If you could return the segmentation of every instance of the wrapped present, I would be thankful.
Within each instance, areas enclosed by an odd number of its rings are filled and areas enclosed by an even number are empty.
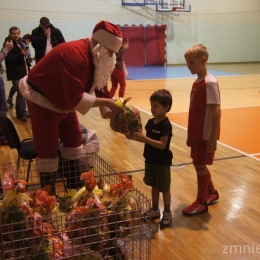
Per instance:
[[[143,130],[142,129],[142,125],[141,120],[140,113],[138,109],[128,104],[128,101],[132,98],[128,98],[124,100],[120,99],[116,101],[116,105],[117,105],[122,108],[122,112],[117,113],[112,116],[110,123],[111,128],[115,131],[123,134],[128,138],[132,138],[132,134],[135,132]]]
[[[38,186],[29,186],[31,191],[27,191],[27,183],[17,177],[26,176],[27,172],[22,173],[24,167],[16,168],[16,163],[11,163],[9,168],[5,163],[0,170],[3,192],[0,196],[0,259],[18,259],[35,260],[46,259],[50,260],[63,259],[71,260],[120,259],[150,259],[150,238],[149,219],[143,215],[151,206],[147,197],[135,188],[131,179],[127,175],[117,172],[99,156],[94,154],[94,167],[90,171],[81,173],[80,179],[86,184],[79,190],[71,190],[62,196],[62,190],[53,196],[49,194],[51,190],[48,185],[43,188],[35,190],[31,188]],[[34,165],[30,170],[35,179],[39,176]],[[33,184],[30,178],[29,185]],[[62,163],[67,163],[66,158]]]

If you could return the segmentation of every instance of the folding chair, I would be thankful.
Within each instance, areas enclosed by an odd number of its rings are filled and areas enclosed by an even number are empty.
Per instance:
[[[16,149],[18,153],[18,157],[17,166],[18,168],[20,163],[20,158],[21,158],[28,161],[27,175],[26,180],[28,183],[31,164],[31,163],[37,156],[37,155],[33,139],[31,138],[27,138],[21,141],[15,128],[12,122],[9,118],[4,116],[0,114],[0,122],[7,140],[8,146],[12,149]]]

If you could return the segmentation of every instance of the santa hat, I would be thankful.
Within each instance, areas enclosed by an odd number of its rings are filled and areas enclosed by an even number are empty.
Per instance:
[[[93,30],[92,38],[107,48],[117,53],[122,45],[122,33],[119,27],[119,26],[113,24],[109,22],[101,20],[98,24],[97,24]]]

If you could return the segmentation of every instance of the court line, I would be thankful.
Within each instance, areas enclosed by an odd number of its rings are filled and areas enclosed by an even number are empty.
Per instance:
[[[183,79],[196,79],[196,77],[192,76],[191,77],[187,76],[188,77],[175,77],[159,78],[144,78],[126,77],[127,80],[138,81],[136,82],[148,81],[165,80]],[[214,75],[215,78],[220,77],[224,77],[222,78],[229,77],[236,77],[240,76],[242,77],[249,76],[247,75],[222,75],[216,76]],[[222,88],[225,90],[228,89],[229,89],[231,88],[226,88],[226,89]],[[235,88],[238,89],[245,89],[243,88]]]
[[[166,81],[169,80],[182,79],[186,79],[197,78],[193,75],[190,75],[189,71],[186,66],[181,66],[182,72],[183,72],[181,76],[182,77],[177,77],[173,76],[176,74],[168,73],[163,73],[164,77],[158,77],[154,78],[154,73],[152,73],[152,77],[148,72],[148,77],[140,77],[140,74],[136,79],[134,73],[132,74],[133,78],[132,80],[140,82],[146,82],[160,80],[162,79]],[[237,77],[241,79],[242,78],[250,76],[255,76],[259,77],[259,74],[245,74],[232,72],[227,74],[227,72],[221,70],[208,68],[208,71],[211,73],[218,79],[230,77]],[[254,149],[253,151],[247,151],[253,153],[248,153],[226,144],[222,142],[218,141],[218,144],[222,145],[245,156],[247,156],[255,160],[260,161],[260,158],[257,158],[257,156],[253,156],[258,152],[258,149]],[[228,111],[229,109],[250,108],[256,108],[260,107],[259,105],[251,105],[247,106],[226,107],[222,107],[220,108],[224,111]],[[172,125],[173,125],[180,128],[181,129],[187,130],[187,128],[177,124],[171,121]],[[179,112],[174,112],[168,113],[171,115],[184,113],[188,113],[188,111],[177,111]],[[221,88],[221,92],[223,90],[227,90],[232,89],[233,91],[233,88],[228,87],[226,88]],[[151,115],[152,114],[144,110],[138,109],[141,111],[147,114]],[[163,71],[169,71],[173,68],[163,68]],[[247,89],[244,87],[238,87],[238,86],[234,89]],[[177,68],[178,71],[178,67],[174,67],[174,72]],[[146,76],[147,73],[142,73],[145,74],[141,76]],[[145,68],[146,70],[150,68]],[[259,87],[254,87],[255,89]],[[237,148],[241,148],[240,146]],[[159,69],[161,68],[156,68]]]
[[[260,105],[253,105],[251,106],[240,106],[232,107],[228,107],[222,108],[221,106],[221,110],[226,109],[232,109],[245,108],[259,107],[260,107]]]
[[[234,109],[245,108],[260,107],[260,105],[253,105],[251,106],[243,106],[229,107],[223,107],[225,108],[221,107],[221,110],[228,109]],[[168,112],[168,114],[175,114],[184,113],[188,113],[189,111],[187,110],[185,111],[172,112]],[[143,112],[145,112],[144,110]]]
[[[225,144],[221,142],[217,142],[220,144],[230,149],[242,154],[258,161],[260,161],[260,159],[257,158],[252,155],[254,154],[249,154],[235,148]]]
[[[260,161],[260,159],[256,157],[255,157],[251,154],[246,153],[242,151],[230,146],[219,141],[217,143],[232,150],[242,154],[242,155],[244,155],[239,157],[244,157],[246,156],[258,161]],[[137,107],[136,107],[138,110],[149,115],[153,115],[151,113]],[[179,125],[173,122],[171,122],[171,124],[181,128],[182,129],[187,130],[187,128]],[[260,106],[255,106],[258,107]]]
[[[246,155],[239,155],[237,156],[233,156],[220,158],[214,159],[214,162],[219,161],[233,159],[241,158],[242,157],[246,157]],[[173,164],[172,163],[171,168],[174,167],[182,168],[186,166],[187,165],[191,165],[194,163],[190,162],[186,162],[188,163],[183,163]],[[145,169],[136,169],[138,170],[124,171],[119,173],[122,173],[127,174],[134,173],[138,172],[145,171]]]

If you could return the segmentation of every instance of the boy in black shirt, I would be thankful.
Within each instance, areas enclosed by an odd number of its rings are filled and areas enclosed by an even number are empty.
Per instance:
[[[163,216],[160,222],[160,227],[165,227],[170,226],[172,218],[170,207],[171,203],[170,185],[171,181],[171,173],[170,168],[172,164],[172,153],[169,149],[172,135],[172,126],[166,115],[166,113],[170,111],[172,104],[172,97],[169,91],[163,89],[155,92],[150,96],[151,111],[154,118],[149,119],[145,127],[146,132],[146,136],[141,132],[135,132],[133,135],[133,139],[145,143],[144,149],[145,167],[145,173],[144,180],[145,184],[152,187],[151,194],[152,192],[152,208],[145,214],[152,219],[156,219],[160,218],[159,201],[159,194],[161,191],[163,195],[164,207]]]

